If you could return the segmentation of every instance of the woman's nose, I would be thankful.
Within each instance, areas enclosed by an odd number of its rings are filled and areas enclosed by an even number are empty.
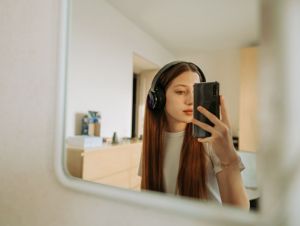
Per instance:
[[[190,91],[187,95],[186,102],[187,104],[192,105],[193,103],[193,93],[191,92]]]

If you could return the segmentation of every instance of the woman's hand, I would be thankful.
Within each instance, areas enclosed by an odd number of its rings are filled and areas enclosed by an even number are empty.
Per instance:
[[[192,124],[193,123],[201,128],[206,131],[211,133],[211,136],[206,138],[198,138],[198,141],[202,143],[209,142],[212,146],[215,153],[219,158],[221,162],[230,162],[237,158],[234,147],[231,133],[231,129],[226,109],[223,96],[220,96],[221,108],[221,120],[219,119],[213,114],[204,108],[200,106],[197,109],[207,118],[215,125],[213,127],[205,123],[199,121],[195,119],[192,120]]]
[[[203,123],[193,118],[193,123],[206,131],[212,133],[211,137],[203,138],[198,138],[198,142],[207,142],[211,143],[213,150],[218,157],[222,163],[231,163],[237,160],[238,156],[234,148],[232,139],[231,134],[231,129],[225,105],[223,96],[221,96],[221,120],[207,110],[201,107],[197,109],[215,125],[211,126],[205,123]],[[249,209],[249,200],[243,184],[242,178],[239,169],[235,168],[230,168],[230,170],[223,170],[216,175],[217,179],[222,202],[227,204],[234,205],[238,206],[242,208]]]

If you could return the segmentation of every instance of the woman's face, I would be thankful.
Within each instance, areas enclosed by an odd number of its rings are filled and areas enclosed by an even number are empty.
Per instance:
[[[165,110],[168,123],[168,128],[169,132],[176,132],[184,130],[187,123],[190,123],[193,117],[193,85],[200,82],[199,75],[195,72],[190,71],[186,71],[181,74],[174,79],[170,84],[166,91],[166,103]]]

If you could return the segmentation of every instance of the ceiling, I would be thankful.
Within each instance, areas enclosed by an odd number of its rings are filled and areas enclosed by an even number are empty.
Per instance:
[[[150,0],[107,0],[113,7],[160,43],[167,49],[176,56],[181,56],[194,55],[200,52],[211,51],[244,47],[258,44],[259,40],[259,0]]]

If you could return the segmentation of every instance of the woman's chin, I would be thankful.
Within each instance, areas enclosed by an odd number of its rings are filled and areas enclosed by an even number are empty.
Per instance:
[[[191,123],[193,118],[193,116],[186,116],[183,121],[186,123]]]

